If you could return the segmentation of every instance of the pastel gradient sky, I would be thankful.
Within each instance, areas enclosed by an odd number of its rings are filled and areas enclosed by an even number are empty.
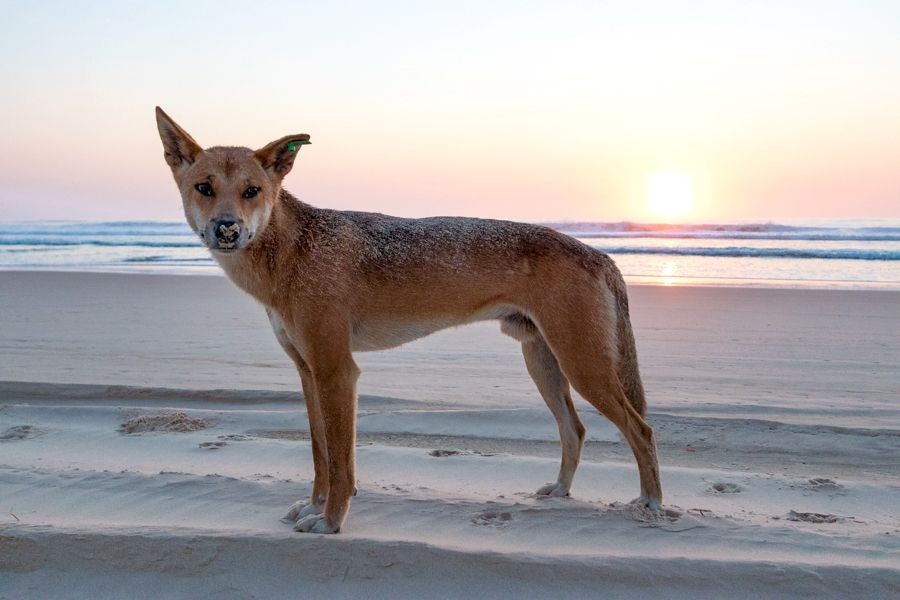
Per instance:
[[[452,214],[531,220],[654,220],[644,201],[648,175],[663,168],[688,172],[698,193],[693,208],[682,220],[708,222],[753,219],[900,217],[900,1],[684,2],[456,2],[0,2],[0,78],[0,202],[5,220],[63,218],[102,220],[135,219],[181,220],[181,203],[164,162],[152,110],[159,104],[203,145],[261,145],[284,134],[306,132],[313,137],[284,185],[312,205],[413,215]]]

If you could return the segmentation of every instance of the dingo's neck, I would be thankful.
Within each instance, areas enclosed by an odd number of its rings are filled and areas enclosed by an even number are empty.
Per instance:
[[[308,213],[309,207],[299,201],[283,189],[266,225],[258,232],[257,237],[246,248],[232,254],[212,252],[213,257],[231,280],[239,287],[265,305],[271,307],[275,305],[275,297],[278,291],[276,282],[280,280],[275,273],[292,267],[290,263],[297,265],[298,251],[305,245],[301,239],[294,239],[308,231],[308,225],[303,222],[311,217]]]

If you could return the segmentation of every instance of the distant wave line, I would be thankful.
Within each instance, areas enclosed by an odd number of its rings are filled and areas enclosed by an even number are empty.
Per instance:
[[[804,241],[856,241],[861,242],[900,241],[900,226],[855,226],[851,224],[813,225],[788,225],[776,223],[664,224],[656,223],[575,221],[571,222],[546,222],[545,225],[582,239],[625,238],[681,239],[789,240]],[[73,239],[78,243],[99,245],[110,244],[103,238],[152,238],[165,237],[184,238],[186,243],[194,235],[186,223],[182,222],[132,220],[134,221],[103,222],[29,221],[0,224],[0,245],[12,245],[15,240],[34,240],[34,244],[65,245],[66,240]],[[137,242],[121,245],[141,245]]]
[[[760,258],[783,258],[806,259],[887,261],[900,261],[900,251],[884,250],[826,249],[763,248],[737,247],[714,248],[698,247],[665,248],[661,247],[608,247],[592,245],[596,249],[609,254],[692,256],[715,257]]]
[[[668,231],[580,231],[562,229],[558,230],[574,237],[586,240],[595,239],[709,239],[813,241],[900,242],[900,230],[892,232],[885,227],[886,231],[861,234],[859,229],[841,233],[834,230],[777,232],[736,232],[720,230],[701,230],[676,232]],[[188,229],[173,228],[169,231],[161,230],[82,230],[60,231],[21,230],[0,233],[0,245],[7,245],[19,238],[35,240],[35,243],[53,243],[52,240],[60,239],[59,244],[72,240],[79,244],[78,238],[84,239],[86,243],[96,237],[108,244],[104,238],[150,238],[169,237],[193,239],[196,235]],[[46,242],[38,242],[38,240],[51,240]]]
[[[159,256],[148,256],[146,257],[132,257],[126,258],[121,262],[130,263],[205,263],[214,264],[213,258],[209,257],[186,258]]]
[[[705,240],[722,239],[745,240],[820,241],[895,242],[900,242],[900,232],[893,234],[850,234],[828,233],[808,233],[796,232],[779,234],[775,233],[757,233],[723,232],[713,231],[705,232],[701,231],[680,233],[658,232],[580,232],[561,230],[569,235],[583,240],[600,239],[692,239]]]
[[[121,222],[117,223],[42,224],[38,223],[30,223],[0,224],[0,232],[5,235],[59,236],[63,237],[76,236],[127,236],[134,235],[153,236],[194,235],[187,223],[163,222]]]
[[[787,225],[775,223],[711,224],[666,224],[640,223],[623,221],[621,222],[547,222],[542,224],[558,230],[583,235],[594,233],[672,233],[670,234],[697,232],[724,233],[787,233],[855,231],[886,235],[900,235],[900,226],[839,226]]]
[[[141,247],[164,248],[204,248],[199,240],[194,240],[182,242],[178,241],[160,242],[131,240],[115,241],[93,240],[68,240],[52,239],[30,238],[5,240],[0,237],[0,247],[7,246],[53,246],[63,247],[86,246],[109,247]]]
[[[736,246],[728,247],[680,247],[674,248],[650,246],[607,246],[591,244],[594,248],[610,254],[722,257],[817,259],[835,260],[900,261],[900,250],[885,250],[801,248],[757,248]],[[73,241],[59,240],[39,242],[32,240],[15,240],[11,241],[0,241],[0,250],[5,246],[7,252],[45,251],[49,247],[71,247],[86,246],[120,248],[204,248],[199,242],[165,242],[139,241],[119,243],[105,242],[96,240],[84,241]],[[195,260],[191,258],[153,256],[125,259],[129,262],[149,262],[173,260]],[[39,246],[26,250],[15,246]]]

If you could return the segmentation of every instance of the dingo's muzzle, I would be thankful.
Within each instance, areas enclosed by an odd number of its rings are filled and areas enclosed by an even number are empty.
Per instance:
[[[237,250],[244,246],[247,240],[246,230],[243,225],[243,221],[235,218],[229,215],[225,215],[211,221],[207,227],[205,240],[210,249],[224,251],[232,251]]]

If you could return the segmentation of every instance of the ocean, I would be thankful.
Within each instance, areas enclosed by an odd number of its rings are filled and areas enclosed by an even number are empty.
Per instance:
[[[628,281],[635,283],[783,287],[900,289],[900,220],[845,220],[778,223],[756,223],[657,225],[626,222],[609,223],[583,222],[547,224],[613,256]],[[218,275],[222,273],[184,222],[125,221],[112,222],[35,221],[0,224],[0,270],[66,270]]]

